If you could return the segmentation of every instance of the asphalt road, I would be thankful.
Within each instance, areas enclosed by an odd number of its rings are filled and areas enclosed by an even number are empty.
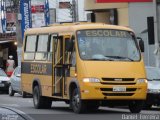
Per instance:
[[[72,112],[73,111],[69,109],[68,105],[63,102],[53,102],[52,104],[52,108],[50,109],[38,109],[38,110],[33,107],[33,102],[31,97],[26,98],[22,98],[19,94],[17,94],[13,97],[11,97],[8,95],[4,94],[0,94],[0,106],[5,106],[17,109],[22,111],[29,115],[36,120],[160,120],[160,108],[155,107],[150,110],[144,110],[139,114],[131,114],[127,108],[116,108],[100,107],[98,111],[93,113],[81,114],[79,115]]]

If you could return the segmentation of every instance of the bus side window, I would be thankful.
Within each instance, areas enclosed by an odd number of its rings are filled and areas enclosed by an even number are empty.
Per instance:
[[[53,40],[54,40],[53,36],[51,36],[49,46],[48,59],[50,61],[52,61],[53,57]]]
[[[47,54],[48,50],[47,52],[48,46],[48,41],[49,35],[39,35],[38,40],[38,44],[36,53],[35,60],[43,60],[41,61],[47,60],[47,56],[49,56]]]
[[[71,60],[72,67],[75,67],[76,63],[76,52],[74,48],[74,52],[73,50]]]
[[[69,64],[72,65],[73,61],[72,63],[73,55],[75,55],[74,46],[74,41],[73,43],[71,38],[65,38],[65,64]]]
[[[34,60],[36,48],[37,36],[35,35],[30,35],[26,37],[26,41],[24,53],[24,60]]]

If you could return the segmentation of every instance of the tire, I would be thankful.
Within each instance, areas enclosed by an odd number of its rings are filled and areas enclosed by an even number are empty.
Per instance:
[[[131,113],[140,113],[143,108],[144,101],[140,101],[138,100],[136,101],[131,101],[129,104],[129,109]]]
[[[27,97],[27,93],[23,91],[22,92],[22,98],[26,98]]]
[[[71,102],[71,106],[74,112],[80,114],[78,113],[82,113],[86,112],[87,108],[86,110],[87,107],[87,105],[86,101],[81,100],[80,95],[80,94],[77,88],[76,88],[72,91]]]
[[[37,109],[47,109],[51,108],[52,102],[52,100],[51,99],[46,97],[42,97],[40,94],[40,90],[38,86],[35,86],[33,90],[33,99],[34,107]]]
[[[10,84],[8,91],[9,96],[14,96],[15,92]]]

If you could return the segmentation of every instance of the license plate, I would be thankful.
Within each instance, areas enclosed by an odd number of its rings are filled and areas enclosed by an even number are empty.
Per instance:
[[[0,87],[4,87],[4,83],[3,85],[1,82]]]
[[[115,86],[117,87],[113,87],[113,91],[116,92],[125,92],[126,91],[126,87],[119,87]]]

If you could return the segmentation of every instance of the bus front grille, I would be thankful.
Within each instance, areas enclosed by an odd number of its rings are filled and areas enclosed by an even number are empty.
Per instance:
[[[121,82],[123,83],[117,82],[101,82],[101,84],[108,85],[135,85],[137,83],[133,82],[130,83],[126,82]]]
[[[103,93],[103,95],[108,96],[131,96],[135,94],[133,93]]]
[[[117,81],[123,81],[132,82],[136,79],[132,78],[102,78],[102,80],[106,82]]]
[[[102,78],[101,84],[106,85],[135,85],[136,83],[134,78]]]

